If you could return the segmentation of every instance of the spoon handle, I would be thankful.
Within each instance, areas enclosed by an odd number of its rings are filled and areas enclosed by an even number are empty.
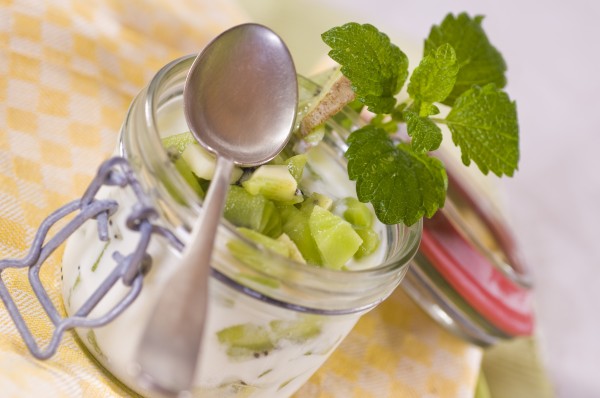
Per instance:
[[[140,380],[144,386],[168,395],[174,395],[191,387],[195,376],[206,316],[208,295],[208,284],[211,266],[211,260],[217,229],[220,222],[233,167],[233,161],[224,157],[218,157],[215,173],[203,205],[203,211],[193,228],[190,238],[183,253],[181,263],[168,281],[143,334],[137,353],[137,362]]]

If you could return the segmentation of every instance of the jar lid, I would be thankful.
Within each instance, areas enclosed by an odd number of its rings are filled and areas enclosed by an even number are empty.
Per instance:
[[[528,272],[518,253],[517,247],[508,227],[495,211],[485,201],[477,200],[478,196],[465,183],[449,172],[448,198],[443,209],[430,219],[425,219],[420,251],[443,278],[462,298],[486,320],[508,336],[530,335],[533,331],[534,320],[532,308],[531,284]]]

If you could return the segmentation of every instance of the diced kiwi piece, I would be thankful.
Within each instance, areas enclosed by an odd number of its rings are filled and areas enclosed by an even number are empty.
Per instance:
[[[227,354],[231,357],[241,359],[248,357],[257,356],[266,353],[275,348],[275,344],[272,340],[269,332],[267,328],[259,325],[249,323],[232,326],[224,329],[217,332],[217,337],[219,342],[227,347]]]
[[[281,218],[277,209],[275,205],[271,206],[265,207],[263,215],[263,222],[260,227],[259,232],[273,238],[278,237],[282,234],[282,225]]]
[[[240,261],[260,271],[269,275],[277,272],[277,268],[272,266],[279,261],[269,256],[262,251],[244,241],[237,239],[233,239],[226,243],[228,248],[233,256]],[[283,256],[292,258],[296,254],[292,250],[292,245],[279,239],[274,239],[247,228],[237,228],[238,232],[247,238],[260,245]],[[278,288],[280,283],[278,279],[262,274],[240,273],[237,278],[243,283],[244,280],[258,283],[271,288]]]
[[[310,213],[306,213],[291,205],[287,205],[278,207],[282,220],[282,230],[295,244],[301,253],[306,262],[315,265],[322,265],[321,257],[315,241],[310,231],[309,222]]]
[[[269,256],[266,256],[255,248],[239,240],[231,240],[227,245],[232,255],[241,261],[259,270],[271,275],[276,274],[281,276],[281,272],[274,265],[280,261]],[[268,249],[282,256],[298,261],[305,262],[297,247],[289,238],[285,239],[280,238],[276,239],[271,238],[252,230],[244,228],[238,228],[238,231],[247,238]],[[269,284],[272,288],[274,284],[280,284],[276,279],[272,279]],[[260,283],[260,281],[254,280]]]
[[[197,143],[196,139],[193,136],[190,131],[178,134],[173,135],[163,138],[162,141],[163,147],[168,149],[173,148],[175,149],[178,155],[181,155],[185,149],[188,145],[193,143]]]
[[[254,280],[254,282],[258,282],[273,287],[280,285],[278,279],[282,277],[282,271],[279,265],[281,261],[270,253],[257,247],[244,240],[238,239],[231,239],[225,244],[232,256],[241,262],[260,272],[259,277],[271,279],[271,281],[264,283]],[[244,228],[238,228],[238,231],[247,238],[253,241],[265,249],[277,253],[282,256],[286,257],[290,257],[290,249],[287,244],[261,234],[255,231]],[[270,275],[274,276],[272,279]]]
[[[335,269],[341,269],[349,259],[351,259],[363,242],[360,237],[354,230],[350,223],[319,206],[315,206],[309,217],[309,223],[310,231],[315,241],[318,248],[325,267]]]
[[[273,368],[270,368],[264,371],[260,374],[259,374],[257,378],[259,378],[259,379],[265,376],[273,371]]]
[[[278,280],[269,277],[257,275],[248,274],[244,273],[237,274],[237,280],[241,282],[242,284],[247,285],[243,282],[250,282],[255,283],[274,289],[278,288],[280,284]]]
[[[203,198],[205,196],[205,192],[202,188],[197,178],[192,172],[186,162],[181,158],[177,158],[174,162],[174,164],[179,173],[184,179],[189,186],[197,193],[199,197]]]
[[[269,260],[262,251],[244,241],[237,239],[230,239],[226,245],[233,257],[234,257],[241,262],[255,269],[268,274],[272,268]]]
[[[227,397],[244,398],[248,398],[254,395],[259,389],[259,387],[252,385],[247,383],[242,380],[222,384],[218,388],[207,393],[206,389],[202,388],[197,394],[193,394],[193,396],[212,397]]]
[[[273,333],[277,340],[288,340],[297,343],[302,343],[318,336],[321,332],[321,325],[316,317],[308,316],[296,321],[275,320],[270,322],[270,326]]]
[[[380,238],[378,234],[371,228],[367,228],[355,227],[355,232],[362,238],[363,242],[354,255],[354,258],[359,259],[371,254],[379,247],[380,242]]]
[[[325,135],[325,129],[324,125],[323,125],[315,127],[310,133],[303,138],[303,141],[307,143],[305,144],[309,147],[312,147],[318,145],[323,139]]]
[[[306,263],[306,261],[302,255],[302,254],[296,245],[287,234],[283,233],[276,239],[279,241],[286,244],[288,246],[289,250],[289,257],[293,260],[297,261],[304,264]]]
[[[277,240],[250,229],[244,228],[237,228],[238,232],[247,238],[263,246],[268,249],[273,251],[283,256],[288,257],[290,256],[289,245],[284,242]]]
[[[229,189],[224,212],[225,218],[233,224],[239,227],[245,227],[259,232],[274,238],[278,237],[282,233],[281,221],[281,217],[276,207],[273,202],[267,199],[262,195],[252,195],[240,186],[232,185]]]
[[[268,162],[268,164],[281,165],[286,164],[286,158],[282,153],[278,153],[273,159]]]
[[[186,162],[195,175],[206,180],[211,180],[214,174],[216,163],[214,156],[205,150],[197,143],[192,143],[185,148],[185,149],[182,153],[182,157]]]
[[[301,154],[290,157],[284,162],[287,166],[290,173],[299,184],[302,177],[303,171],[307,161],[307,156],[304,154]]]
[[[262,194],[269,199],[285,203],[296,203],[302,199],[298,200],[298,195],[296,195],[297,186],[297,182],[290,173],[286,165],[275,165],[267,164],[258,167],[250,177],[250,178],[242,182],[242,186],[250,193],[254,195]]]
[[[167,152],[171,161],[178,172],[190,187],[197,193],[199,197],[204,197],[204,191],[200,185],[198,180],[194,174],[192,173],[187,164],[183,159],[181,159],[175,147],[168,147]],[[157,174],[157,178],[162,182],[165,188],[173,198],[173,199],[179,203],[185,203],[185,199],[183,198],[179,189],[175,185],[170,175],[167,175],[164,171]]]
[[[333,200],[329,197],[323,194],[317,192],[313,192],[309,196],[303,203],[311,203],[315,205],[317,205],[327,210],[331,210],[331,209],[333,205]]]
[[[335,213],[342,216],[348,222],[357,227],[371,228],[373,225],[373,214],[366,204],[353,197],[346,197],[336,202],[335,209]]]
[[[285,388],[286,387],[299,376],[295,376],[293,377],[288,379],[282,383],[281,383],[277,389],[278,392]]]
[[[207,192],[209,188],[210,184],[210,182],[211,181],[200,178],[197,178],[200,185],[204,192]]]
[[[204,149],[201,145],[196,142],[187,145],[181,155],[195,175],[200,178],[207,180],[212,180],[215,172],[216,164],[215,156]],[[231,178],[231,182],[236,182],[242,176],[243,172],[239,167],[234,167]]]

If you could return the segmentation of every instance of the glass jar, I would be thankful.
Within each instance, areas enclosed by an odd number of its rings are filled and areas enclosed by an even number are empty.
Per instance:
[[[365,267],[350,271],[337,271],[300,263],[265,249],[240,235],[232,225],[224,220],[218,230],[209,289],[208,317],[192,396],[226,397],[231,396],[287,397],[299,388],[319,367],[350,331],[360,317],[387,297],[400,283],[419,245],[422,225],[418,223],[411,227],[377,224],[382,246]],[[183,114],[182,93],[187,72],[194,57],[185,57],[172,62],[159,71],[147,87],[134,99],[123,125],[117,152],[129,161],[146,194],[159,216],[158,222],[185,243],[195,219],[202,213],[201,200],[176,169],[161,143],[161,137],[188,131]],[[138,385],[131,368],[141,334],[169,276],[178,270],[180,252],[159,236],[152,239],[148,251],[152,262],[139,297],[124,313],[111,323],[98,329],[76,331],[94,357],[107,369],[125,384],[146,397],[154,394]],[[101,189],[100,196],[114,199],[120,206],[109,222],[110,240],[106,243],[98,240],[96,221],[89,221],[68,240],[63,257],[63,290],[65,306],[69,314],[75,313],[79,306],[110,273],[114,265],[113,252],[128,253],[137,238],[136,232],[128,229],[125,223],[135,199],[130,190],[117,187]],[[327,125],[323,143],[309,152],[309,163],[321,164],[322,170],[319,186],[330,191],[323,193],[339,197],[354,192],[354,184],[348,180],[343,155],[348,130],[335,120]],[[112,307],[125,293],[113,288],[94,311],[100,313]],[[300,77],[300,98],[306,100],[316,95],[320,87]],[[244,256],[235,256],[234,246],[243,252]]]
[[[467,176],[447,166],[449,180],[446,202],[443,208],[430,219],[424,220],[421,246],[402,285],[403,289],[438,323],[465,340],[484,347],[519,336],[531,336],[534,325],[532,287],[528,270],[519,253],[518,248],[509,228],[493,204],[489,194],[471,181]],[[444,159],[447,165],[452,164],[451,159]]]

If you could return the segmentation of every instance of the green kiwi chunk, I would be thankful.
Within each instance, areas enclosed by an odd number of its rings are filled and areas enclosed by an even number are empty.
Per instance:
[[[230,239],[226,245],[231,255],[241,262],[255,269],[262,273],[261,278],[272,279],[263,274],[272,275],[277,274],[277,267],[278,259],[268,255],[268,253],[247,242],[240,239]],[[238,228],[238,231],[247,238],[253,241],[263,247],[284,256],[289,256],[289,246],[285,243],[261,234],[255,231],[245,228]],[[269,282],[273,285],[278,285],[279,283],[275,278]]]
[[[366,204],[353,197],[346,197],[336,202],[334,212],[339,215],[340,215],[347,221],[356,227],[371,228],[374,221],[372,212]]]
[[[280,202],[293,204],[303,200],[302,196],[296,194],[297,188],[297,182],[288,169],[287,165],[279,165],[267,164],[258,167],[247,180],[242,182],[242,186],[252,195],[262,195],[269,199]]]
[[[272,238],[250,229],[244,228],[237,228],[238,232],[247,238],[263,246],[268,249],[286,257],[290,256],[289,249],[290,251],[289,245],[284,242]]]
[[[287,245],[289,250],[289,257],[293,260],[305,264],[306,262],[299,249],[296,245],[287,234],[283,233],[276,239],[279,241]]]
[[[290,173],[299,184],[302,177],[304,168],[306,164],[307,160],[307,156],[304,154],[300,154],[291,157],[286,160],[285,163],[287,166]]]
[[[354,255],[354,259],[360,259],[371,254],[376,251],[379,246],[380,242],[380,237],[373,229],[369,228],[365,228],[355,227],[355,232],[362,238],[363,242],[358,249]]]
[[[177,158],[174,162],[174,166],[186,182],[199,197],[204,198],[205,194],[204,190],[201,186],[196,176],[192,172],[186,162],[181,158]]]
[[[272,340],[268,328],[261,326],[249,323],[231,326],[217,332],[217,337],[219,342],[226,346],[228,356],[235,358],[242,359],[250,357],[257,357],[263,355],[267,355],[271,350],[275,348],[275,344]]]
[[[181,156],[186,162],[194,174],[199,178],[207,180],[212,180],[216,169],[216,159],[214,155],[209,152],[196,142],[187,145],[187,146],[181,154]],[[234,167],[230,179],[231,183],[234,183],[239,180],[243,173],[242,169],[238,167]]]
[[[306,262],[315,265],[322,265],[322,260],[318,248],[310,230],[309,223],[309,217],[310,213],[306,213],[291,205],[278,206],[282,221],[282,230],[296,245]]]
[[[313,316],[308,316],[296,321],[279,320],[271,321],[269,324],[273,333],[277,340],[287,340],[296,343],[302,343],[320,335],[322,329],[321,324],[317,318]]]
[[[315,241],[325,267],[335,269],[340,269],[351,259],[363,242],[361,238],[354,230],[351,224],[345,220],[324,209],[319,206],[314,206],[309,218],[309,226],[310,232]]]
[[[181,155],[189,144],[198,142],[197,141],[190,132],[185,132],[183,133],[171,135],[162,139],[162,144],[164,148],[169,149],[173,148],[177,153],[179,155]]]
[[[281,217],[274,203],[266,198],[262,195],[252,195],[240,186],[232,185],[229,189],[224,212],[224,217],[234,225],[251,229],[270,237],[275,238],[281,235],[282,229]]]
[[[308,196],[302,204],[302,206],[315,205],[319,206],[327,210],[331,210],[333,206],[333,200],[329,197],[323,194],[317,192],[313,192]]]

